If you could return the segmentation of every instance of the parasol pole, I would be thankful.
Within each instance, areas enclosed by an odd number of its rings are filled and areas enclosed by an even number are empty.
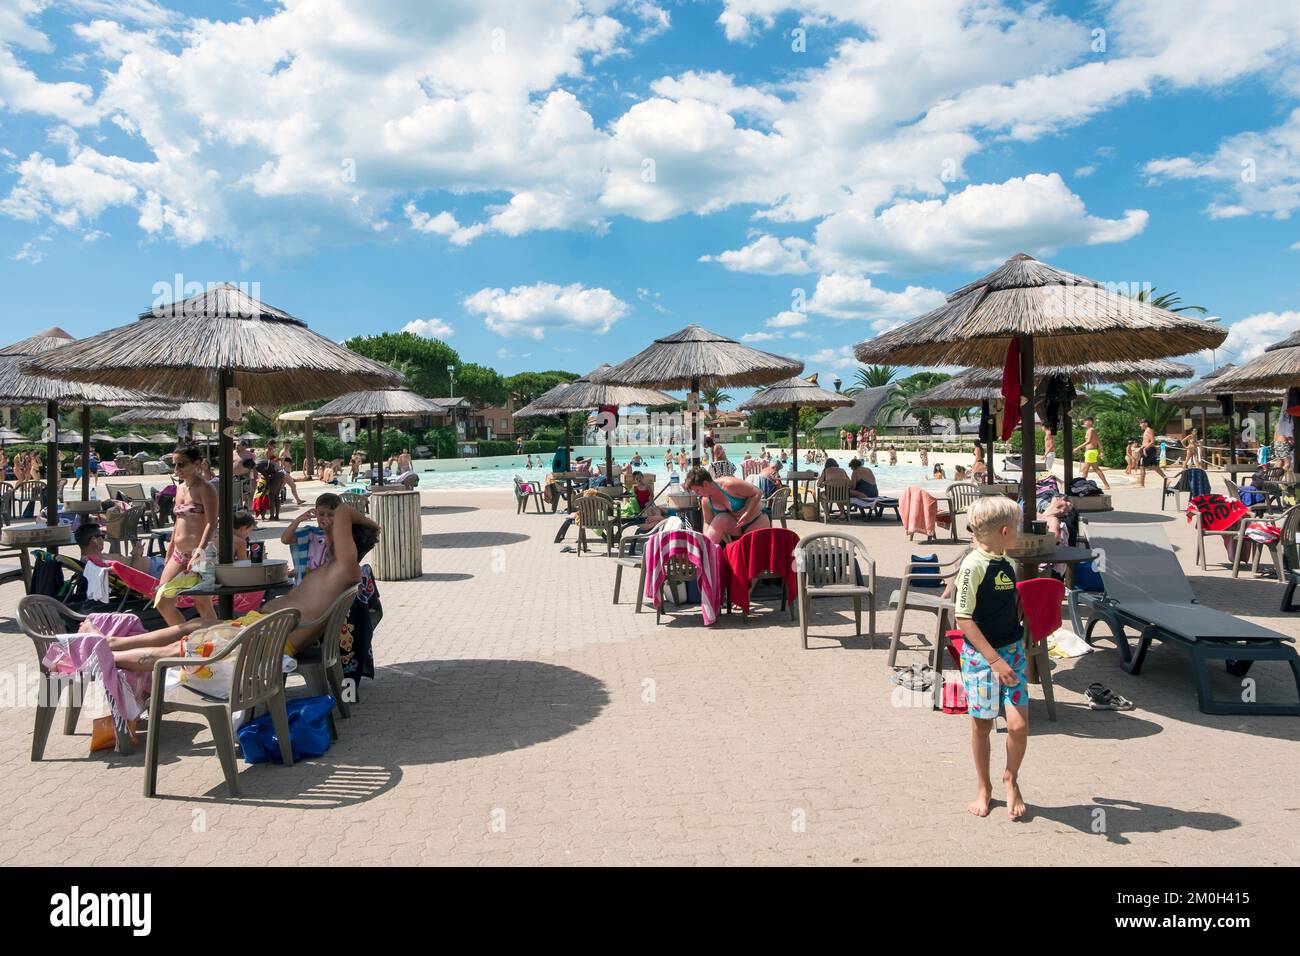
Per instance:
[[[993,457],[994,451],[994,438],[993,434],[994,424],[992,420],[990,401],[984,398],[981,402],[981,430],[985,436],[986,448],[986,475],[988,482],[992,481],[995,473]]]
[[[384,468],[382,439],[383,433],[383,418],[382,414],[375,414],[378,447],[376,453],[379,459],[378,464],[378,483],[381,487],[384,483]]]
[[[798,464],[797,423],[797,405],[792,402],[789,409],[790,421],[791,453],[790,467],[792,476],[797,475],[799,468]],[[798,506],[798,477],[792,477],[792,495],[796,509]]]
[[[91,407],[87,404],[82,406],[82,478],[82,500],[90,500],[90,461],[91,441],[90,437],[91,423]]]
[[[698,376],[692,377],[690,394],[688,398],[688,409],[691,415],[692,463],[692,467],[699,467],[701,462],[698,432],[699,402],[699,392],[700,386]]]
[[[1068,401],[1063,404],[1062,410],[1063,418],[1062,426],[1064,453],[1063,469],[1064,481],[1064,491],[1068,496],[1073,478],[1073,448],[1072,403]]]
[[[220,470],[219,475],[218,563],[223,564],[233,564],[233,525],[234,505],[232,464],[233,460],[233,442],[228,433],[229,422],[228,415],[227,392],[233,385],[233,374],[228,368],[220,368],[218,372],[218,425],[219,429],[218,448]],[[233,595],[223,594],[218,597],[218,613],[221,620],[233,620]]]
[[[612,433],[612,427],[607,425],[603,428],[606,447],[606,471],[605,476],[607,485],[612,485],[613,477]]]
[[[305,476],[308,480],[313,478],[315,461],[314,456],[314,431],[312,418],[310,416],[305,419],[305,459],[304,464]]]
[[[47,400],[46,417],[54,422],[47,448],[46,491],[46,524],[51,528],[59,523],[58,514],[58,486],[60,475],[58,460],[58,401]]]
[[[1018,337],[1020,345],[1020,388],[1022,450],[1021,463],[1022,530],[1027,533],[1031,531],[1036,515],[1036,454],[1034,438],[1034,407],[1032,403],[1034,374],[1033,336],[1023,334]]]

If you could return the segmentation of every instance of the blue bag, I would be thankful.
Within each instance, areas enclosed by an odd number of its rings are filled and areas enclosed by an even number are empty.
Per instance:
[[[295,761],[323,755],[331,745],[328,717],[336,702],[331,695],[289,699],[287,709],[292,756]],[[281,763],[278,740],[269,713],[251,720],[238,729],[237,736],[245,762],[251,764],[270,762]]]
[[[911,573],[916,574],[935,575],[934,581],[912,579],[911,587],[937,588],[942,586],[943,582],[939,576],[939,557],[936,553],[928,556],[920,557],[911,555],[911,564],[933,564],[934,568],[912,568]]]

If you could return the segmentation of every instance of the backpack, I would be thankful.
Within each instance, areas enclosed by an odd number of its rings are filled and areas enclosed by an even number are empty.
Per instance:
[[[32,583],[29,593],[43,595],[58,599],[62,596],[64,588],[63,566],[58,559],[42,551],[35,551],[36,562],[32,572]]]

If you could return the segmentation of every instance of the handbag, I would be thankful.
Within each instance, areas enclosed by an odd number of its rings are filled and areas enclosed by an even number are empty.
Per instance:
[[[336,702],[332,695],[290,699],[286,704],[291,750],[294,761],[321,756],[328,751],[331,744],[328,718]],[[282,763],[278,740],[269,712],[247,722],[239,728],[237,735],[244,760],[250,764],[269,762]]]

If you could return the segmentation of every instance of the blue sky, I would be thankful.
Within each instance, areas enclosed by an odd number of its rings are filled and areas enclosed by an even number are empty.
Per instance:
[[[1283,5],[1259,5],[1246,17],[1228,0],[1121,0],[1099,4],[838,0],[444,2],[155,4],[152,0],[0,0],[0,268],[13,340],[51,323],[82,336],[124,323],[152,304],[158,283],[243,281],[333,339],[407,327],[444,338],[465,357],[505,372],[558,367],[580,372],[636,353],[655,336],[694,322],[805,362],[825,380],[852,375],[851,345],[930,309],[948,292],[1021,250],[1105,282],[1150,284],[1206,307],[1232,328],[1218,360],[1246,358],[1300,325],[1300,17]]]

